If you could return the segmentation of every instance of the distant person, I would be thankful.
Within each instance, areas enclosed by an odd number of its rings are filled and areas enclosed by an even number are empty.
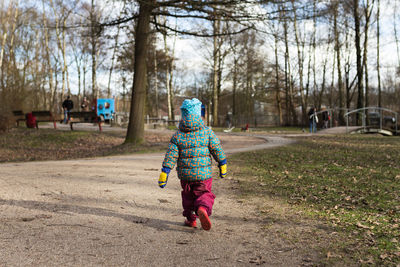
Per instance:
[[[84,97],[82,101],[81,106],[82,111],[86,112],[90,111],[90,104],[86,97]]]
[[[225,121],[227,128],[231,128],[232,124],[231,113],[229,112],[226,114]]]
[[[326,129],[328,128],[328,125],[330,120],[330,116],[327,110],[324,109],[323,113],[322,111],[323,128]]]
[[[25,116],[26,120],[26,124],[27,128],[35,128],[36,126],[36,117],[31,113],[27,113]]]
[[[71,100],[69,94],[67,97],[62,104],[62,105],[64,112],[64,123],[67,124],[70,119],[70,112],[73,108],[73,101]]]
[[[316,109],[315,107],[311,107],[308,113],[309,121],[310,133],[316,133],[316,125],[318,122],[318,118],[316,114]]]
[[[227,175],[227,160],[219,140],[211,129],[205,126],[201,116],[201,103],[197,98],[185,99],[181,107],[182,117],[178,130],[172,137],[162,165],[162,168],[158,183],[162,189],[166,186],[170,171],[177,165],[177,170],[182,189],[181,193],[183,209],[183,216],[186,217],[185,225],[191,227],[196,227],[196,218],[200,219],[201,225],[204,230],[210,230],[211,226],[211,222],[209,218],[212,212],[215,196],[212,191],[212,157],[217,161],[220,171],[220,177],[223,178]]]

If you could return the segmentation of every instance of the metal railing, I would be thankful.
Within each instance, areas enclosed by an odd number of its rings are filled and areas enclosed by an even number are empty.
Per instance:
[[[365,112],[369,110],[379,111],[379,128],[382,132],[383,128],[383,119],[384,121],[383,111],[391,113],[395,115],[395,133],[397,136],[398,130],[398,113],[392,110],[384,108],[378,107],[366,107],[364,108],[356,109],[348,112],[344,114],[344,115],[346,119],[346,133],[348,133],[349,123],[349,115],[353,114],[354,113],[358,114],[357,113],[362,115],[362,124],[361,126],[365,132],[367,128],[367,121],[368,113]]]

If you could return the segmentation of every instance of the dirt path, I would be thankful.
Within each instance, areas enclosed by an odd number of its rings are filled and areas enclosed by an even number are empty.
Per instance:
[[[273,227],[279,228],[276,234],[290,226],[288,221],[279,222],[271,216],[268,222],[258,216],[253,204],[241,201],[235,195],[235,181],[230,179],[214,179],[214,190],[217,197],[212,218],[213,228],[208,233],[200,228],[194,229],[184,227],[181,212],[180,186],[174,170],[165,189],[158,188],[157,179],[163,156],[162,154],[142,154],[136,155],[65,161],[0,164],[0,266],[188,266],[246,266],[250,264],[272,266],[295,266],[311,264],[315,260],[316,254],[303,248],[303,243],[296,244],[277,234],[266,235],[260,228],[273,221]],[[224,149],[229,153],[245,151],[249,149],[270,147],[288,143],[287,139],[279,137],[262,137],[270,142],[255,137],[220,135]]]

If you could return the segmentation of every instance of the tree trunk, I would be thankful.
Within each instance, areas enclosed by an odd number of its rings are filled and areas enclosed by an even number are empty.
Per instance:
[[[237,55],[234,54],[234,60],[233,79],[233,87],[232,106],[232,114],[233,120],[235,124],[234,125],[238,124],[237,123],[237,115],[236,98],[238,75],[238,60]]]
[[[336,58],[337,64],[338,84],[339,104],[339,121],[343,126],[344,122],[344,115],[343,108],[344,104],[343,99],[343,89],[342,76],[341,67],[340,46],[340,38],[337,24],[337,20],[339,8],[339,4],[337,1],[335,5],[334,18],[334,25],[335,45]]]
[[[159,103],[158,86],[158,68],[157,63],[158,65],[157,56],[156,48],[154,45],[154,67],[155,79],[155,83],[154,88],[155,86],[155,91],[156,111],[156,117],[159,117]]]
[[[6,31],[3,35],[2,39],[2,43],[0,53],[0,70],[2,67],[3,58],[5,45],[7,38],[7,33]]]
[[[400,68],[400,49],[399,40],[397,32],[397,22],[396,24],[397,18],[397,2],[395,2],[394,5],[393,20],[393,24],[394,34],[396,46],[397,55],[398,65],[397,67]],[[396,72],[397,74],[397,71]]]
[[[296,1],[292,0],[291,1],[294,15],[293,17],[293,21],[295,37],[297,49],[298,63],[299,83],[299,88],[301,101],[302,113],[302,124],[306,124],[307,111],[306,102],[306,97],[304,94],[303,73],[304,62],[303,57],[304,53],[301,52],[301,49],[302,45],[300,42],[299,34],[297,25],[297,21],[296,8],[294,2]]]
[[[318,92],[318,88],[316,74],[316,39],[317,23],[316,18],[317,12],[316,7],[317,1],[315,0],[313,2],[313,40],[312,44],[313,48],[313,69],[312,67],[313,73],[313,88],[314,96],[315,96],[316,96]],[[322,108],[321,107],[321,103],[320,101],[316,101],[315,97],[314,98],[314,103],[317,102],[318,106],[318,109]]]
[[[95,100],[99,97],[99,94],[97,86],[97,79],[96,75],[97,71],[97,61],[96,57],[97,43],[96,35],[95,16],[94,11],[95,13],[94,4],[94,0],[92,0],[91,3],[90,19],[91,21],[91,41],[92,49],[91,53],[92,63],[92,95]]]
[[[62,82],[61,95],[61,99],[63,99],[65,94],[66,82],[66,66],[67,68],[65,45],[65,29],[63,26],[62,33],[62,38],[61,40],[60,33],[60,21],[58,15],[58,14],[55,8],[52,0],[50,0],[50,4],[53,10],[55,16],[56,26],[55,26],[57,41],[58,48],[61,50],[63,60],[62,71],[61,69],[62,75]],[[65,26],[65,22],[66,18],[64,18],[64,24]]]
[[[4,82],[4,78],[3,75],[4,75],[2,66],[3,64],[3,60],[5,47],[7,39],[7,27],[4,25],[8,24],[6,22],[6,18],[10,18],[11,16],[12,6],[13,5],[9,4],[5,18],[3,17],[0,18],[0,22],[4,28],[4,32],[2,38],[0,53],[0,68],[2,75],[1,79],[2,83]],[[5,84],[2,84],[2,88],[3,100],[4,101],[6,86]],[[2,0],[1,5],[1,10],[3,10],[3,7],[4,3]]]
[[[366,1],[366,5],[364,8],[365,19],[364,32],[364,45],[363,62],[363,66],[365,74],[365,106],[368,107],[369,105],[369,86],[368,65],[367,61],[368,55],[368,39],[369,23],[371,14],[370,5],[370,1],[368,0]]]
[[[172,65],[172,56],[170,56],[170,55],[167,43],[167,34],[165,31],[163,35],[164,41],[164,52],[167,58],[166,67],[166,82],[165,80],[167,94],[167,98],[168,116],[168,120],[174,120],[173,99],[173,95],[171,85],[172,85],[171,80],[171,75],[172,69],[171,71]]]
[[[326,88],[326,69],[327,65],[328,53],[327,54],[323,64],[323,71],[322,78],[321,89],[318,95],[318,107],[320,110],[322,103],[322,98]],[[329,47],[328,45],[327,52],[329,52]]]
[[[357,86],[358,90],[357,105],[357,109],[363,108],[364,106],[363,81],[363,68],[361,60],[361,54],[360,33],[360,19],[358,9],[359,4],[359,0],[353,0],[353,12],[355,27],[355,39],[356,51],[357,73],[357,82],[358,82]],[[357,113],[357,121],[358,125],[361,125],[361,120],[362,118],[361,113]]]
[[[282,108],[281,103],[280,86],[280,82],[279,67],[278,48],[278,34],[276,30],[274,35],[275,39],[275,48],[274,46],[275,54],[275,94],[276,102],[278,113],[278,117],[279,121],[278,122],[280,127],[282,124]]]
[[[350,56],[353,52],[350,48],[349,31],[346,31],[345,38],[345,51],[347,55],[345,59],[344,67],[345,77],[345,85],[346,91],[345,89],[346,97],[346,108],[348,112],[351,108],[351,104],[354,94],[356,92],[355,88],[352,93],[351,91],[355,82],[357,78],[357,75],[355,75],[353,80],[354,81],[350,82],[350,75],[351,67]],[[345,17],[345,21],[344,24],[345,28],[348,28],[348,21]]]
[[[328,102],[329,100],[329,106],[332,107],[334,106],[333,101],[334,82],[335,78],[334,76],[335,74],[336,62],[336,58],[334,54],[333,55],[333,60],[332,73],[330,89],[329,97]]]
[[[378,0],[377,5],[377,19],[376,17],[377,23],[377,69],[378,87],[378,107],[382,107],[382,95],[381,84],[380,65],[380,0]]]
[[[139,11],[139,15],[135,35],[134,68],[134,78],[132,90],[132,96],[129,121],[125,143],[141,144],[144,140],[144,110],[145,106],[147,81],[146,77],[147,73],[146,66],[146,61],[148,46],[148,40],[150,25],[150,17],[152,9],[154,8],[155,0],[150,0],[152,1],[140,2]]]
[[[213,121],[212,125],[217,127],[219,123],[218,120],[218,80],[219,80],[218,76],[219,72],[218,68],[219,50],[218,41],[217,36],[214,36],[213,39],[213,89],[212,94],[213,104],[212,113],[213,117]],[[217,19],[213,21],[213,32],[215,35],[219,33],[219,20]]]
[[[285,11],[285,7],[282,8],[280,14],[282,20],[283,20],[284,35],[285,49],[285,96],[286,120],[286,124],[290,125],[294,125],[297,124],[297,114],[295,113],[295,109],[293,101],[292,87],[291,76],[289,49],[288,32],[288,25],[286,16]]]
[[[63,53],[63,60],[64,66],[63,68],[65,73],[65,77],[67,89],[68,95],[72,94],[71,93],[71,90],[69,82],[68,61],[67,63],[66,54],[66,43],[65,32],[67,27],[66,23],[66,19],[68,18],[64,18],[63,25],[62,33],[63,43],[62,49]]]
[[[305,88],[304,102],[305,111],[307,112],[308,98],[310,86],[311,69],[312,55],[311,51],[312,47],[310,44],[308,53],[309,55],[307,69],[307,80]],[[306,118],[303,122],[303,124],[307,122]]]

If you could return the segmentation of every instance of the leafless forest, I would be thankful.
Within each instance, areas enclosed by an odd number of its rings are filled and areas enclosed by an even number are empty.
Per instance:
[[[211,125],[223,125],[226,114],[231,113],[234,124],[253,123],[254,118],[269,117],[265,124],[284,125],[305,125],[307,118],[307,112],[310,107],[336,108],[340,111],[339,120],[343,120],[344,110],[373,106],[383,107],[400,112],[400,35],[399,2],[387,0],[368,0],[234,1],[228,0],[202,1],[148,0],[141,1],[107,0],[7,0],[0,3],[0,114],[8,114],[15,110],[49,110],[59,114],[62,100],[70,93],[78,104],[85,95],[89,98],[114,97],[120,101],[119,111],[131,112],[126,142],[142,142],[145,114],[154,117],[167,116],[172,120],[178,109],[176,98],[181,97],[198,97],[207,107],[212,117]],[[185,66],[188,57],[184,60],[178,56],[181,40],[190,40],[197,45],[191,47],[203,59],[196,71]]]

